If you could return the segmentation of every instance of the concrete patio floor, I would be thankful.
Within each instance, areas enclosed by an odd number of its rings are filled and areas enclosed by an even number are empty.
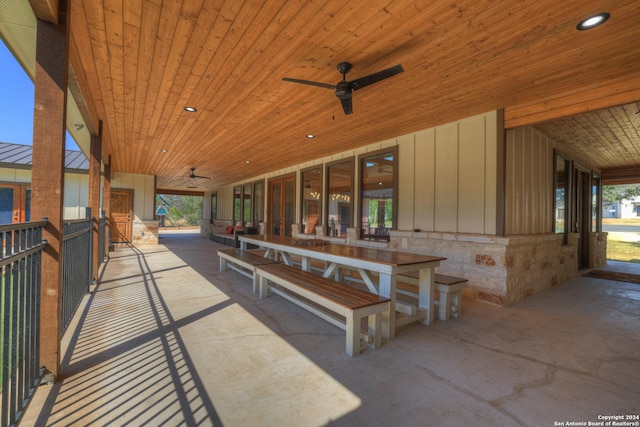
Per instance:
[[[21,426],[172,426],[176,425],[275,426],[552,426],[574,421],[601,421],[600,416],[640,414],[640,285],[581,277],[553,288],[512,307],[504,308],[465,299],[462,317],[428,327],[420,324],[409,325],[378,350],[365,349],[359,357],[351,358],[344,353],[344,332],[276,295],[261,301],[251,291],[250,280],[232,271],[219,272],[216,249],[223,247],[195,233],[162,234],[159,247],[122,248],[112,252],[96,291],[86,297],[64,339],[62,375],[56,385],[39,387],[21,422]]]

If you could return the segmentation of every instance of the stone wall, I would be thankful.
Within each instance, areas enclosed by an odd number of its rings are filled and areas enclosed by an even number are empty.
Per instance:
[[[589,268],[597,268],[607,264],[607,259],[606,255],[607,249],[607,243],[608,233],[604,232],[600,232],[598,233],[590,233],[590,248],[594,248],[590,251],[589,264]]]
[[[158,229],[159,221],[139,221],[137,220],[133,222],[132,238],[132,242],[134,246],[146,245],[157,245],[159,242],[158,233]]]
[[[389,248],[399,250],[447,257],[436,270],[440,273],[469,279],[469,286],[464,292],[466,296],[481,299],[495,304],[507,306],[514,304],[530,296],[577,276],[578,272],[577,255],[577,235],[570,236],[569,245],[562,245],[562,236],[554,234],[542,234],[502,237],[484,235],[426,232],[392,231]]]

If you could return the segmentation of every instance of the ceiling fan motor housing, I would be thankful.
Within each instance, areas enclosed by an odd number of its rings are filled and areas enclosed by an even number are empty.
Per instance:
[[[339,99],[347,99],[352,97],[352,90],[350,84],[350,82],[346,81],[342,81],[337,84],[335,94]]]

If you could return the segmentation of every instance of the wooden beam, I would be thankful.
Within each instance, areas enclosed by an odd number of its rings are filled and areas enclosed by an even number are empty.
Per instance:
[[[58,24],[59,14],[59,8],[63,7],[58,3],[66,3],[67,0],[28,0],[37,18],[41,20],[49,22],[54,24]]]
[[[107,228],[106,233],[107,237],[105,240],[105,253],[107,257],[109,256],[110,242],[110,238],[112,227],[110,223],[111,213],[111,155],[108,158],[108,163],[105,164],[104,171],[104,180],[103,203],[103,208],[107,219],[106,224]]]
[[[203,197],[204,195],[204,191],[195,191],[179,190],[163,189],[160,188],[156,189],[155,194],[177,195],[192,196],[198,196]]]
[[[48,218],[48,223],[42,237],[49,243],[42,257],[41,282],[40,362],[54,378],[58,377],[60,366],[61,312],[62,289],[64,176],[68,66],[68,4],[66,0],[61,0],[59,14],[61,24],[57,25],[40,19],[37,22],[36,66],[35,77],[32,185],[32,215],[33,219]]]
[[[598,83],[593,85],[588,85],[577,91],[565,92],[539,102],[528,104],[522,104],[504,108],[505,129],[531,125],[550,120],[577,115],[635,102],[640,99],[640,77],[631,78],[627,77]]]
[[[89,204],[92,213],[93,233],[93,246],[92,250],[93,264],[93,280],[96,284],[98,277],[98,272],[100,263],[99,254],[99,224],[101,215],[100,208],[100,183],[102,156],[102,123],[100,121],[98,135],[91,135],[89,179]]]
[[[603,169],[601,172],[602,185],[636,184],[640,183],[640,167],[631,167],[629,168]]]

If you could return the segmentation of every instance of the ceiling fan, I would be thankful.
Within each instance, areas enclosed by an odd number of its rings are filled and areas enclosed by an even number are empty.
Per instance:
[[[195,175],[195,167],[191,167],[190,170],[190,174],[187,176],[192,179],[198,178],[203,179],[212,179],[212,177],[203,176],[197,175]]]
[[[352,91],[357,90],[405,71],[400,64],[351,81],[346,81],[346,74],[352,69],[352,64],[347,62],[340,62],[337,67],[339,72],[342,73],[343,80],[335,85],[306,80],[296,79],[285,77],[282,79],[285,81],[310,85],[331,89],[335,89],[335,96],[340,99],[345,115],[352,114]]]

